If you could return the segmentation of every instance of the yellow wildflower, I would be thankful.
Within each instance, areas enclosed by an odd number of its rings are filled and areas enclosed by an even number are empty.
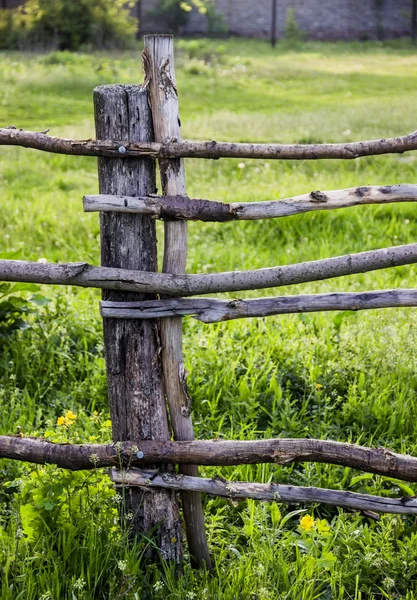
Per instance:
[[[109,428],[113,425],[112,424],[111,420],[106,420],[103,424],[104,427]]]
[[[323,388],[323,384],[317,383],[316,385],[316,389],[319,390]]]
[[[57,425],[60,426],[65,424],[65,417],[62,417],[62,416],[57,419]]]
[[[307,514],[308,515],[306,515],[300,519],[300,527],[306,531],[310,531],[314,525],[316,523],[315,522],[312,516]]]
[[[75,414],[70,410],[65,414],[65,418],[68,420],[75,420],[77,418]]]

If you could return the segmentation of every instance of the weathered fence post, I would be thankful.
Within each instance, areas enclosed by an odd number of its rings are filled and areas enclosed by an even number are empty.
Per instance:
[[[109,401],[113,432],[113,439],[117,441],[136,440],[140,451],[140,440],[170,440],[163,387],[158,325],[156,321],[103,319]],[[148,102],[148,92],[139,86],[127,85],[98,86],[94,91],[94,102],[97,138],[110,140],[153,141],[152,120]],[[157,271],[157,261],[155,221],[148,216],[110,213],[100,213],[101,237],[101,265],[147,271]],[[181,557],[181,529],[175,492],[160,490],[150,493],[127,487],[125,511],[132,514],[132,530],[135,534],[152,533],[162,558],[179,561]],[[155,162],[149,159],[129,159],[99,158],[98,163],[100,192],[110,194],[148,194],[155,192]],[[103,299],[121,301],[147,299],[149,295],[103,290]],[[121,145],[119,152],[124,155],[125,149]]]
[[[146,82],[150,90],[151,105],[155,136],[155,142],[181,141],[177,88],[175,80],[173,38],[169,35],[145,36],[145,47],[143,55]],[[182,353],[182,318],[169,318],[162,321],[161,327],[162,357],[165,389],[175,439],[181,441],[194,440],[194,435],[191,417],[191,401],[186,386],[186,377]],[[185,491],[182,495],[182,504],[188,544],[192,559],[197,566],[210,568],[210,560],[204,523],[204,518],[200,493]],[[166,221],[163,271],[167,273],[185,273],[187,246],[187,223],[183,221]],[[186,195],[183,159],[161,159],[159,163],[163,195],[169,196]],[[184,465],[180,467],[181,474],[198,476],[198,466]]]

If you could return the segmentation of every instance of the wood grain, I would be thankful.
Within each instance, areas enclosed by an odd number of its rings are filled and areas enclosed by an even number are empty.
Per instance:
[[[140,318],[144,319],[167,318],[174,316],[190,316],[205,323],[212,323],[242,318],[263,317],[284,314],[326,311],[351,311],[397,307],[417,307],[417,289],[394,289],[363,292],[354,292],[318,294],[302,294],[294,296],[283,296],[271,298],[223,300],[208,298],[190,298],[170,299],[136,302],[101,302],[101,313],[103,317],[116,318]]]
[[[311,487],[295,486],[272,483],[266,484],[248,482],[230,481],[220,478],[208,478],[194,477],[134,469],[127,471],[120,471],[112,469],[111,476],[113,481],[119,484],[131,486],[136,485],[146,489],[156,489],[160,488],[178,490],[190,490],[236,500],[250,499],[292,504],[303,503],[320,503],[339,507],[351,510],[370,511],[379,513],[406,514],[417,515],[417,499],[413,497],[390,498],[352,492]]]

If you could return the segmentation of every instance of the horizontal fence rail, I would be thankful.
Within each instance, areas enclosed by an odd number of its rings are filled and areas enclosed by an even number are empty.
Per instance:
[[[364,156],[406,152],[417,149],[417,131],[404,136],[374,140],[354,142],[318,144],[261,144],[208,141],[199,142],[187,141],[165,143],[93,140],[74,140],[49,136],[45,133],[31,132],[11,127],[0,129],[0,145],[20,146],[59,154],[127,158],[141,157],[164,158],[200,158],[215,159],[224,158],[267,159],[289,159],[296,160],[319,159],[353,159]]]
[[[150,215],[158,219],[173,220],[198,220],[208,222],[226,222],[236,220],[256,220],[283,217],[312,211],[336,209],[360,205],[383,204],[417,201],[417,185],[409,184],[400,184],[385,186],[362,186],[343,190],[323,191],[316,190],[306,194],[284,199],[258,202],[236,203],[225,203],[203,199],[198,199],[181,196],[162,196],[136,197],[109,195],[90,195],[84,196],[84,212],[114,212],[133,213]]]
[[[154,441],[144,440],[117,442],[109,444],[64,444],[54,443],[38,438],[23,438],[12,436],[0,436],[0,458],[7,458],[42,464],[55,464],[60,467],[75,470],[81,470],[105,467],[130,468],[150,464],[190,464],[212,466],[226,466],[265,463],[273,463],[284,465],[296,462],[315,462],[339,465],[417,483],[417,458],[408,455],[398,454],[386,448],[370,448],[348,443],[313,439],[273,439],[246,441],[236,440],[174,441]]]
[[[47,284],[70,285],[176,296],[188,296],[269,288],[315,281],[417,263],[417,244],[408,244],[325,259],[255,270],[199,274],[171,274],[92,266],[85,262],[63,264],[8,260],[0,260],[0,281],[8,281]]]
[[[417,307],[417,289],[406,289],[402,290],[394,289],[352,293],[348,292],[289,296],[243,300],[219,300],[210,298],[174,299],[168,299],[133,302],[113,302],[105,301],[101,302],[101,314],[103,318],[144,319],[166,318],[176,316],[190,316],[204,323],[212,323],[242,318],[259,317],[306,312],[358,310],[400,307]]]
[[[194,491],[227,498],[234,500],[243,499],[251,499],[265,501],[273,501],[283,503],[319,503],[337,506],[347,509],[397,514],[417,514],[417,501],[414,497],[393,498],[367,495],[352,492],[309,487],[295,486],[271,483],[265,484],[246,482],[228,481],[222,478],[210,478],[194,477],[133,469],[129,471],[119,471],[112,469],[111,478],[114,483],[145,488],[162,488],[175,490]]]

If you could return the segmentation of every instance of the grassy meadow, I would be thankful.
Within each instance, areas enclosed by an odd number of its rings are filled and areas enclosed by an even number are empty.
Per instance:
[[[240,600],[297,599],[417,599],[417,523],[414,518],[384,515],[378,519],[325,506],[287,506],[204,498],[207,529],[214,566],[211,574],[192,571],[186,558],[181,580],[167,564],[161,568],[144,561],[143,554],[151,539],[138,540],[132,548],[117,519],[120,498],[113,490],[104,471],[73,472],[4,460],[0,464],[0,596],[2,600],[134,600],[156,598]],[[184,319],[184,346],[197,438],[253,439],[267,437],[316,437],[392,448],[400,452],[417,454],[417,325],[414,309],[285,316],[208,325]],[[405,43],[307,44],[297,48],[280,45],[273,52],[265,42],[244,40],[214,41],[178,40],[177,68],[183,138],[265,142],[335,142],[403,135],[416,129],[417,52]],[[0,434],[42,435],[53,441],[100,442],[112,439],[107,400],[98,291],[70,288],[2,287],[0,293],[23,296],[27,327],[15,332],[0,328]],[[14,147],[1,147],[0,152],[0,257],[99,264],[99,215],[82,213],[82,195],[97,192],[96,159],[60,156]],[[217,224],[190,223],[188,273],[221,271],[273,266],[417,241],[416,208],[411,204],[359,207],[266,221]],[[94,138],[92,88],[99,84],[117,82],[134,83],[143,80],[139,48],[134,52],[106,54],[37,54],[0,53],[0,123],[66,137]],[[188,195],[226,201],[268,200],[307,192],[374,184],[415,183],[417,155],[409,154],[343,161],[186,161]],[[230,479],[310,485],[400,497],[417,494],[417,486],[321,463],[284,466],[267,465],[201,469],[205,476],[219,475]],[[417,269],[411,266],[279,289],[229,295],[243,298],[286,293],[416,287]],[[305,514],[314,517],[313,527],[303,527],[300,521]]]

